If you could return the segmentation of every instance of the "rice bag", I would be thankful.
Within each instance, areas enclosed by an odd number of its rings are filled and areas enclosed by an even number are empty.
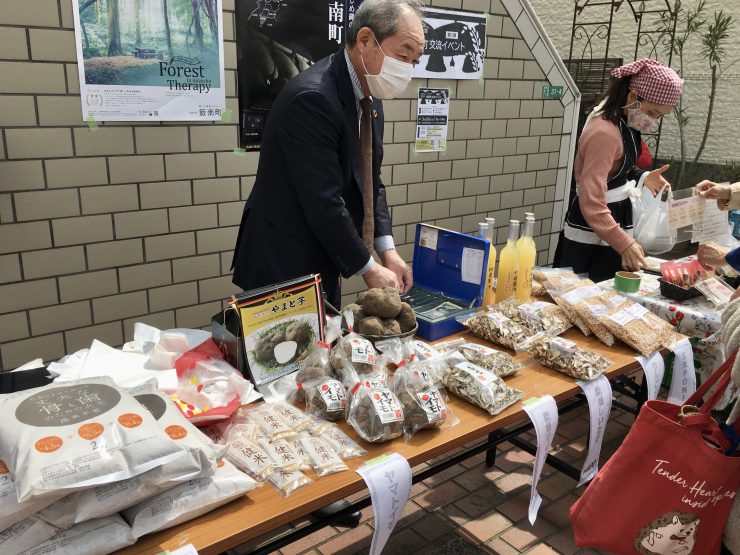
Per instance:
[[[276,470],[275,464],[271,456],[256,442],[241,436],[239,434],[229,435],[229,447],[225,458],[234,465],[241,471],[246,473],[255,480],[259,482],[264,482],[270,474]]]
[[[219,463],[217,471],[213,476],[183,483],[123,511],[122,515],[131,526],[134,537],[138,538],[146,534],[171,527],[195,518],[242,496],[246,493],[258,487],[258,483],[246,474],[239,471],[229,461],[224,460]]]
[[[134,477],[187,455],[161,428],[151,414],[126,391],[116,386],[110,378],[100,377],[48,385],[43,387],[0,396],[0,411],[10,417],[0,437],[0,453],[4,453],[6,464],[15,477],[19,502],[46,496],[56,496],[61,492],[68,493]]]
[[[335,378],[320,378],[303,384],[303,387],[306,404],[305,409],[306,413],[316,416],[325,420],[334,421],[344,417],[347,401],[347,393],[343,384]]]
[[[318,476],[325,476],[334,473],[346,470],[349,468],[342,460],[337,453],[326,440],[320,437],[312,436],[303,436],[301,440],[305,453],[312,459],[312,467]]]
[[[446,402],[446,392],[436,386],[431,376],[419,362],[415,364],[405,365],[396,371],[392,384],[392,390],[400,402],[403,408],[404,418],[403,430],[404,436],[407,440],[418,431],[425,428],[436,428],[447,427],[454,422],[454,417]]]
[[[63,496],[65,492],[59,492],[56,497],[50,496],[29,500],[22,503],[18,502],[13,474],[9,470],[3,460],[0,458],[0,530],[4,530],[24,520],[53,503],[56,499]]]
[[[283,497],[287,497],[300,488],[311,483],[313,481],[301,471],[292,471],[288,472],[284,471],[277,471],[269,476],[268,479],[272,485],[276,487],[279,490]]]
[[[286,439],[277,439],[271,442],[262,440],[259,444],[263,449],[271,458],[274,463],[275,471],[289,472],[305,470],[309,470],[311,466],[305,464],[302,456],[297,453]]]
[[[491,416],[499,413],[523,397],[523,392],[508,386],[496,375],[468,361],[459,353],[452,353],[445,356],[446,370],[444,381],[448,390],[469,402],[487,411]]]
[[[256,423],[261,431],[271,440],[290,435],[295,431],[292,427],[285,423],[276,413],[272,404],[262,403],[248,409],[240,409],[237,413],[236,421],[242,418],[245,414],[247,419]]]
[[[296,431],[300,431],[305,429],[310,426],[311,421],[308,414],[296,407],[286,402],[279,402],[271,405],[271,407],[274,412],[283,422]]]
[[[608,308],[606,313],[600,316],[600,321],[618,338],[644,356],[649,356],[653,353],[673,343],[674,328],[668,322],[657,316],[641,305],[618,295],[617,298],[612,298],[612,305]]]
[[[388,387],[368,388],[359,385],[357,389],[353,394],[347,420],[363,440],[370,442],[384,442],[399,436],[403,431],[404,414],[402,404]]]
[[[303,437],[310,435],[305,432],[301,432],[287,438],[285,440],[290,444],[294,451],[300,458],[304,466],[312,469],[312,459],[307,454],[304,449],[301,441]]]
[[[501,313],[524,326],[533,333],[538,333],[546,331],[552,335],[560,335],[572,327],[572,323],[563,309],[556,304],[543,301],[536,301],[518,304],[512,302],[506,303],[502,303],[496,307]]]
[[[319,435],[324,430],[334,425],[333,423],[312,415],[308,415],[312,423],[307,427],[305,431],[312,435]]]
[[[517,344],[533,334],[528,329],[496,310],[492,310],[475,314],[471,317],[466,316],[462,318],[462,323],[472,331],[477,337],[508,348],[514,350]]]
[[[318,436],[326,440],[335,450],[339,456],[344,460],[362,456],[368,452],[360,446],[337,426],[334,425],[321,431]]]
[[[597,377],[609,368],[611,362],[598,353],[581,347],[574,342],[563,338],[555,337],[545,334],[540,334],[521,346],[528,352],[542,365],[553,369],[579,380],[589,380]]]
[[[118,514],[107,517],[99,518],[80,523],[68,529],[59,531],[48,539],[30,549],[23,551],[18,555],[106,555],[135,543],[135,538],[131,529]]]
[[[11,526],[0,533],[0,553],[11,555],[21,553],[34,547],[44,542],[56,534],[60,530],[37,516],[31,516]]]

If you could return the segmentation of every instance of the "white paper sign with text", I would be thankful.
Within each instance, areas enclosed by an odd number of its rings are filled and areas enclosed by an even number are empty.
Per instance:
[[[581,471],[578,487],[591,480],[598,472],[600,454],[606,425],[609,419],[612,403],[612,389],[609,381],[603,374],[594,379],[576,382],[584,392],[589,406],[590,422],[588,452]]]
[[[537,439],[537,448],[533,470],[530,501],[528,513],[529,522],[534,526],[542,500],[536,488],[540,478],[545,461],[555,435],[558,423],[558,417],[557,404],[552,396],[546,395],[537,400],[525,403],[523,407],[533,423]]]
[[[656,399],[660,389],[665,371],[665,365],[663,357],[660,352],[656,352],[648,357],[642,356],[635,357],[644,370],[644,374],[647,385],[647,400],[652,400]]]
[[[696,378],[692,345],[687,337],[673,344],[669,349],[675,354],[673,366],[672,380],[668,396],[668,402],[681,405],[696,389]]]

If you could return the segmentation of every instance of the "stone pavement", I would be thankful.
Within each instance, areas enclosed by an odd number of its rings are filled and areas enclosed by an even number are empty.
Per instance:
[[[596,550],[576,548],[568,518],[568,509],[585,488],[576,488],[577,482],[545,465],[538,489],[543,500],[537,521],[532,527],[527,520],[533,456],[508,443],[499,445],[495,467],[486,467],[482,453],[413,486],[410,499],[384,551],[384,555],[463,555],[486,554],[513,555],[524,553],[534,555],[603,553]],[[372,507],[363,510],[361,524],[355,529],[327,527],[270,555],[340,555],[367,554],[373,531]],[[551,453],[580,468],[586,453],[588,437],[588,409],[585,405],[561,416]],[[605,433],[601,464],[620,446],[635,416],[614,407]],[[248,553],[252,545],[245,545],[229,553],[235,555]],[[533,433],[521,436],[534,444]],[[272,537],[285,532],[284,528],[275,532]],[[361,498],[365,494],[358,494],[349,501]]]

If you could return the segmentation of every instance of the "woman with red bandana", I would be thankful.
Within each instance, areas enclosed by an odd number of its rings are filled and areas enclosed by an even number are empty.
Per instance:
[[[612,71],[613,82],[604,99],[592,110],[579,140],[574,169],[577,186],[576,195],[568,209],[555,260],[555,267],[572,267],[576,273],[587,273],[592,280],[601,281],[610,278],[620,269],[638,270],[646,265],[643,248],[632,237],[633,220],[629,190],[634,180],[639,188],[646,186],[654,195],[670,184],[660,175],[668,169],[667,165],[650,172],[640,170],[635,164],[641,152],[641,133],[650,131],[662,117],[671,112],[678,103],[683,89],[683,80],[670,68],[655,60],[643,59],[622,66]]]

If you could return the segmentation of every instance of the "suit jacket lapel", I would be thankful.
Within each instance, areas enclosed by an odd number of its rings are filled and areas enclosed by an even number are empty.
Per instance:
[[[357,113],[357,106],[351,79],[349,73],[343,49],[334,54],[335,59],[334,62],[338,87],[339,96],[344,106],[344,118],[350,134],[351,158],[352,171],[357,186],[362,193],[362,168],[359,133],[359,121]]]

